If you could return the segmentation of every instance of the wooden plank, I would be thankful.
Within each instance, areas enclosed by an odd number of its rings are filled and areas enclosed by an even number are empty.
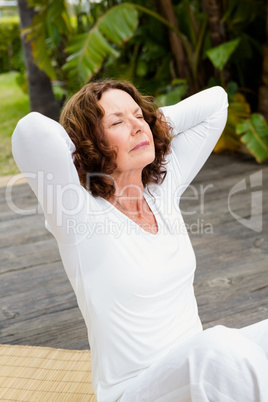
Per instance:
[[[43,217],[38,218],[35,214],[30,216],[20,216],[16,218],[7,220],[1,222],[0,243],[0,250],[11,246],[15,246],[20,244],[24,244],[31,243],[36,241],[36,239],[41,240],[47,240],[51,238],[50,233],[45,229],[44,225],[44,221]]]
[[[57,348],[82,350],[83,349],[89,349],[89,347],[85,325],[77,307],[66,309],[60,312],[54,311],[46,315],[46,313],[39,317],[34,317],[30,319],[26,319],[22,322],[17,322],[16,319],[10,320],[10,325],[1,332],[1,344],[16,344],[38,346],[49,346]]]
[[[61,262],[57,262],[30,267],[9,272],[1,275],[1,322],[0,333],[1,343],[11,343],[16,344],[47,345],[53,343],[54,346],[65,348],[67,344],[77,349],[81,348],[88,348],[88,344],[85,325],[79,309],[78,310],[76,299]]]
[[[9,219],[17,219],[18,216],[18,212],[24,213],[24,211],[28,211],[28,212],[33,210],[38,211],[38,202],[28,184],[24,184],[15,186],[11,189],[0,188],[0,212],[1,210],[0,218],[0,222]],[[17,214],[14,213],[13,209],[17,209]]]
[[[185,198],[194,195],[191,188],[186,191],[181,205],[197,257],[197,269],[195,279],[195,287],[200,315],[205,327],[220,324],[236,327],[240,327],[267,318],[268,306],[268,164],[259,165],[251,158],[245,155],[212,155],[193,183],[198,196],[195,200]],[[44,216],[36,213],[29,216],[18,215],[9,207],[10,198],[17,207],[24,209],[38,207],[35,197],[27,183],[13,188],[7,199],[5,189],[0,188],[0,254],[0,292],[1,296],[0,317],[0,343],[26,344],[79,349],[89,348],[84,321],[78,308],[75,296],[61,262],[55,239],[44,227]],[[262,170],[262,215],[263,230],[259,233],[244,226],[233,218],[228,206],[228,195],[234,185],[245,178],[248,185],[250,175]],[[232,211],[245,218],[250,217],[251,201],[251,188],[246,189],[232,197]],[[204,211],[202,211],[201,198],[202,187],[208,186],[204,196]],[[211,225],[212,233],[204,232],[205,224]]]
[[[43,263],[49,264],[60,259],[59,254],[54,237],[47,240],[43,240],[25,244],[15,246],[11,246],[1,250],[0,272],[3,273],[10,271],[21,269],[24,269],[25,267],[36,266]]]

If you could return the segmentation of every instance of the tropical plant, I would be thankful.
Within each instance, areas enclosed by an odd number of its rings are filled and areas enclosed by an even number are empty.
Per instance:
[[[119,56],[118,48],[134,34],[138,24],[138,14],[135,8],[130,3],[113,7],[103,15],[89,32],[77,35],[72,38],[66,50],[68,56],[65,64],[62,70],[69,72],[69,81],[78,85],[87,81],[100,70],[105,60],[110,56],[115,58]]]
[[[266,9],[266,20],[265,39],[263,47],[263,53],[262,68],[260,84],[258,91],[258,111],[262,114],[263,114],[266,120],[267,123],[268,121],[268,4],[267,2]]]
[[[237,134],[241,136],[240,138],[243,144],[245,144],[250,152],[256,159],[259,162],[263,162],[267,159],[268,155],[268,128],[267,123],[265,119],[262,115],[257,113],[252,113],[250,118],[239,124],[236,127]]]
[[[218,73],[220,79],[220,83],[226,88],[229,95],[229,112],[226,127],[220,139],[215,148],[215,152],[220,152],[226,149],[231,150],[243,149],[252,154],[258,162],[264,161],[268,156],[267,150],[268,136],[268,132],[265,128],[265,121],[263,117],[255,113],[251,115],[251,107],[243,93],[243,88],[239,89],[238,85],[231,82],[227,86],[226,79],[226,65],[236,71],[237,77],[244,76],[241,72],[241,65],[247,65],[247,60],[254,55],[257,57],[260,50],[258,42],[253,38],[249,38],[246,28],[251,23],[261,19],[262,2],[258,2],[257,6],[253,11],[248,2],[242,7],[241,1],[236,0],[229,3],[224,12],[222,19],[226,22],[225,37],[229,33],[230,40],[209,49],[206,53]],[[240,84],[244,84],[243,80],[240,80]],[[251,82],[247,84],[253,87]],[[252,88],[247,88],[248,92]]]
[[[94,19],[88,19],[87,25],[92,25],[90,29],[85,32],[81,32],[81,27],[78,19],[78,24],[74,27],[71,22],[64,0],[31,0],[31,5],[38,9],[38,13],[33,17],[33,23],[24,32],[28,39],[32,41],[33,50],[33,54],[37,64],[53,80],[58,79],[68,90],[72,90],[76,89],[91,78],[95,74],[99,71],[105,61],[109,56],[114,58],[119,55],[118,48],[132,36],[138,25],[138,17],[137,12],[133,6],[126,4],[115,6],[104,13],[97,21],[95,25],[91,24]]]
[[[250,120],[251,111],[256,112],[257,102],[258,82],[261,72],[262,49],[260,44],[265,41],[265,0],[256,0],[253,8],[251,0],[181,0],[174,6],[171,1],[135,0],[131,2],[113,0],[90,3],[90,13],[82,7],[82,1],[77,5],[75,22],[70,17],[64,0],[30,0],[38,11],[32,25],[27,31],[28,37],[32,40],[35,59],[40,67],[53,79],[61,83],[67,92],[75,90],[93,77],[110,76],[129,79],[147,92],[156,95],[161,103],[167,104],[208,86],[219,84],[225,87],[228,93],[230,106],[229,116],[225,131],[215,149],[218,152],[227,149],[236,150],[246,145],[248,151],[253,153],[257,160],[263,160],[264,151],[261,157],[255,154],[260,151],[258,147],[252,145],[240,131],[239,127],[248,119],[255,128],[261,129],[256,119]],[[264,129],[261,139],[266,143]]]
[[[44,71],[39,68],[34,60],[31,44],[22,33],[22,45],[24,49],[25,61],[28,79],[28,88],[30,99],[31,110],[38,111],[54,119],[58,119],[60,108],[52,90],[51,81]],[[21,27],[25,29],[31,24],[35,14],[33,9],[28,7],[28,4],[26,0],[18,0],[18,5],[20,17]]]
[[[16,70],[20,70],[24,67],[22,53],[20,43],[19,22],[19,18],[15,16],[11,17],[2,17],[0,20],[0,39],[1,37],[0,46],[0,73]]]
[[[241,148],[241,142],[239,137],[237,134],[237,126],[245,121],[250,118],[251,111],[250,106],[246,100],[243,94],[237,92],[233,93],[229,91],[229,104],[228,117],[226,125],[223,133],[217,143],[213,152],[220,153],[225,150],[236,151]],[[233,86],[232,82],[230,86]]]

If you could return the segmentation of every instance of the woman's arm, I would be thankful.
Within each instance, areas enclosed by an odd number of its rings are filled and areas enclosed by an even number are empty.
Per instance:
[[[76,225],[85,220],[85,211],[86,207],[85,198],[85,193],[80,184],[78,175],[72,159],[72,153],[75,149],[74,145],[63,127],[55,121],[36,112],[32,112],[19,121],[12,136],[12,149],[14,158],[19,168],[26,178],[37,197],[46,217],[49,229],[60,243],[74,243],[79,240],[77,232],[74,228],[74,222]]]
[[[185,190],[199,171],[211,153],[219,138],[224,128],[226,121],[228,104],[227,95],[223,88],[219,87],[214,87],[209,89],[202,91],[174,105],[161,108],[164,114],[166,119],[172,126],[175,137],[172,141],[172,149],[177,161],[178,171],[176,172],[181,188],[180,195]]]

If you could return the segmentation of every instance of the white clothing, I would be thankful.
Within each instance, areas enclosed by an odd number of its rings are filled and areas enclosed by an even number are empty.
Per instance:
[[[267,402],[268,396],[268,319],[240,330],[218,326],[205,330],[174,348],[162,359],[154,364],[137,378],[126,390],[119,402],[246,402]],[[256,344],[256,335],[258,339]]]
[[[73,144],[66,132],[58,123],[37,113],[31,113],[19,122],[13,134],[13,155],[20,169],[26,176],[44,211],[47,227],[57,240],[62,260],[87,326],[92,359],[92,381],[98,402],[114,402],[123,396],[123,401],[134,400],[141,402],[143,393],[136,400],[131,393],[132,387],[164,359],[192,338],[203,334],[193,289],[195,265],[195,256],[179,208],[180,196],[198,172],[210,154],[225,125],[227,113],[227,95],[221,87],[215,87],[199,93],[173,106],[162,108],[163,113],[173,126],[172,152],[167,156],[167,175],[162,185],[152,185],[144,190],[144,196],[157,221],[159,231],[155,236],[145,231],[107,201],[100,197],[94,197],[80,185],[78,175],[72,160]],[[163,401],[179,401],[188,399],[177,399],[181,391],[179,385],[174,399],[163,396]],[[150,387],[146,380],[141,387],[148,386],[148,396],[144,400],[154,402],[158,398],[150,396]],[[211,400],[204,395],[198,402]]]

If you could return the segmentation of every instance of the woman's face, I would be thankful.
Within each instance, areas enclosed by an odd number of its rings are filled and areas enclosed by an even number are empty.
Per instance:
[[[117,154],[116,162],[117,166],[116,173],[127,172],[131,170],[141,171],[146,166],[154,161],[155,157],[155,151],[153,137],[149,124],[144,120],[141,108],[128,93],[122,90],[115,89],[111,89],[103,93],[99,103],[104,110],[103,124],[104,132],[109,144],[116,150]]]

